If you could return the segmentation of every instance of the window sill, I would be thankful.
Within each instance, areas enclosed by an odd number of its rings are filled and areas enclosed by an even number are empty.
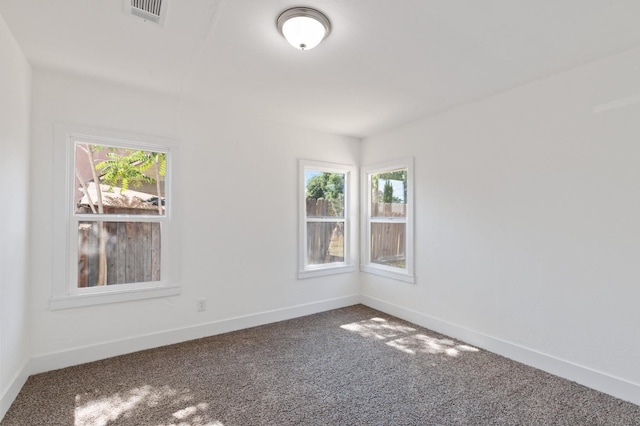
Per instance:
[[[415,276],[411,274],[404,272],[399,272],[392,270],[382,268],[369,265],[360,265],[360,271],[392,279],[409,283],[415,283]]]
[[[303,279],[331,275],[354,272],[356,270],[355,266],[351,265],[342,265],[344,266],[328,267],[318,269],[298,271],[298,279]]]
[[[182,289],[177,285],[167,285],[160,287],[137,289],[117,290],[98,293],[79,294],[51,297],[49,306],[50,310],[60,310],[88,306],[123,302],[146,299],[173,296],[180,294]]]

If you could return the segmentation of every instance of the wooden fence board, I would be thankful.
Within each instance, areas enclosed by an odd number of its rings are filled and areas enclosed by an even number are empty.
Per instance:
[[[88,286],[88,269],[89,267],[88,262],[89,260],[86,251],[84,249],[87,245],[88,234],[90,231],[84,227],[80,227],[78,231],[78,244],[79,250],[78,257],[79,255],[78,266],[78,287],[80,288]]]
[[[113,283],[109,282],[109,284],[115,284],[126,283],[126,268],[122,265],[126,265],[127,249],[127,244],[126,223],[119,222],[117,225],[117,232],[116,236],[117,246],[117,264],[116,277]]]
[[[135,235],[135,223],[128,222],[125,224],[126,232],[126,242],[125,271],[125,282],[128,283],[135,282],[135,244],[136,240]]]
[[[152,223],[151,246],[151,281],[159,281],[161,278],[161,240],[160,236],[161,230],[161,224],[157,223]]]
[[[139,223],[140,227],[138,241],[139,252],[137,255],[141,260],[141,265],[137,275],[139,282],[147,282],[151,281],[151,223]]]
[[[98,266],[99,262],[98,249],[99,244],[98,231],[97,227],[94,222],[92,225],[88,234],[87,255],[88,276],[87,283],[88,286],[94,286],[97,281],[98,277]]]
[[[117,244],[114,244],[114,242],[117,238],[117,233],[118,223],[112,222],[106,222],[105,225],[108,240],[106,245],[107,261],[107,283],[112,283],[117,282]]]

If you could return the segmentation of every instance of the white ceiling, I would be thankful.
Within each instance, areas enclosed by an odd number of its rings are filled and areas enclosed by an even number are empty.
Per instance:
[[[53,68],[188,97],[193,97],[246,114],[352,136],[362,137],[604,57],[640,46],[640,0],[314,0],[301,3],[290,0],[170,0],[164,28],[123,15],[123,0],[0,0],[0,12],[31,62],[38,67]],[[305,53],[294,49],[276,32],[275,19],[286,8],[302,5],[322,10],[332,21],[332,34],[318,47]]]

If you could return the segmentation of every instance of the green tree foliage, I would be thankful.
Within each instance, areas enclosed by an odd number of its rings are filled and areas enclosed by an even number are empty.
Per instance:
[[[166,176],[166,153],[161,153],[145,151],[131,151],[129,156],[125,157],[141,171],[139,172],[146,172],[151,166],[155,165],[157,169],[157,176]]]
[[[393,187],[390,180],[386,180],[385,183],[382,198],[381,202],[385,203],[390,203],[394,202],[393,191]]]
[[[96,165],[96,169],[103,172],[102,181],[110,185],[110,191],[115,186],[119,186],[123,192],[128,189],[130,185],[135,187],[139,187],[146,183],[151,184],[155,183],[158,200],[158,210],[159,214],[163,213],[161,188],[160,183],[160,177],[166,175],[166,154],[139,150],[112,150],[107,155],[107,159]],[[154,165],[155,177],[149,176],[148,171]]]
[[[407,194],[407,169],[401,169],[393,171],[377,174],[371,176],[372,184],[372,193],[373,199],[377,199],[381,202],[387,203],[391,202],[398,203],[406,202]],[[390,181],[398,181],[402,182],[403,190],[403,198],[393,196],[393,187]],[[379,190],[379,179],[385,183],[382,191]],[[390,189],[386,188],[388,184],[392,188]],[[390,190],[391,195],[388,194]]]
[[[312,177],[308,180],[306,190],[306,197],[312,199],[340,200],[344,198],[344,187],[345,179],[344,174],[330,173],[323,173]]]
[[[135,152],[128,149],[125,156],[117,152],[111,152],[107,153],[107,159],[97,164],[96,169],[102,172],[102,181],[110,185],[110,191],[115,186],[119,186],[123,192],[128,190],[130,185],[137,188],[141,186],[145,183],[155,183],[155,179],[143,173],[143,171],[149,168],[150,164],[146,167],[137,157],[142,151]]]
[[[407,169],[398,169],[400,170],[396,170],[384,173],[379,174],[378,176],[380,179],[389,180],[395,180],[404,182],[406,185],[407,177]]]
[[[326,200],[328,204],[329,214],[332,216],[339,216],[343,214],[344,205],[344,195],[345,175],[336,173],[326,173],[326,172],[312,177],[307,181],[306,192],[306,198],[314,200]]]

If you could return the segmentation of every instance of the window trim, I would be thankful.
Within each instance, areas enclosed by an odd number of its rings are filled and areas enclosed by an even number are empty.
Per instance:
[[[302,279],[321,276],[352,272],[356,270],[357,259],[356,234],[357,226],[355,222],[357,209],[357,197],[355,196],[357,188],[357,170],[354,165],[349,165],[303,159],[299,159],[298,182],[298,212],[299,216],[298,245],[298,279]],[[340,173],[345,175],[345,182],[344,189],[345,193],[344,212],[344,261],[317,265],[307,265],[307,227],[305,173],[308,169],[331,173]],[[334,220],[338,223],[343,220]],[[322,222],[316,220],[311,222]]]
[[[175,164],[178,157],[175,140],[170,139],[67,124],[57,124],[54,129],[53,160],[54,166],[53,193],[64,187],[64,197],[53,197],[53,282],[49,308],[54,310],[177,295],[181,292],[178,276],[179,266],[177,257],[174,252],[178,246],[178,233],[173,230],[176,216],[173,207],[177,205],[171,188],[175,185]],[[76,214],[73,205],[75,189],[75,148],[77,139],[86,142],[167,153],[169,160],[167,166],[167,175],[171,177],[165,182],[165,197],[168,201],[164,216],[139,215],[134,217],[128,215],[100,214]],[[160,223],[162,228],[161,241],[161,281],[122,284],[78,289],[77,284],[77,238],[76,224],[84,220],[108,222],[112,221],[129,222],[150,221]]]
[[[361,271],[409,283],[415,283],[414,266],[414,170],[414,157],[408,157],[366,166],[361,169],[361,252],[360,256],[361,262],[360,267]],[[405,244],[406,268],[398,268],[371,262],[371,223],[390,223],[394,221],[380,220],[371,216],[371,175],[392,171],[398,169],[407,169],[407,198],[406,217],[397,223],[406,223],[406,237]]]

